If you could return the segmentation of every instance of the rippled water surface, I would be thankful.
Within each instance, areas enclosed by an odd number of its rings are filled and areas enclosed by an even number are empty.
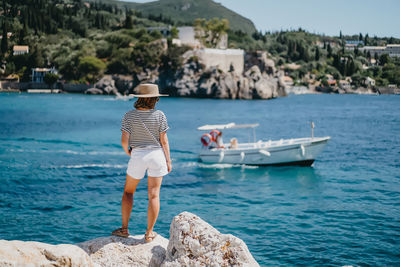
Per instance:
[[[161,194],[161,211],[155,229],[167,238],[172,217],[185,210],[196,214],[224,233],[232,233],[245,241],[260,265],[327,265],[394,266],[400,263],[400,96],[320,95],[303,95],[264,101],[254,101],[163,98],[157,106],[167,114],[170,126],[169,134],[174,171],[164,179]],[[0,239],[32,240],[53,243],[75,243],[107,235],[120,224],[120,201],[128,158],[120,147],[120,122],[123,114],[132,107],[133,102],[118,100],[105,96],[0,94]],[[219,165],[207,165],[199,163],[196,154],[200,145],[198,126],[208,123],[261,123],[257,131],[257,137],[267,140],[310,136],[309,121],[315,121],[315,135],[333,137],[312,167],[262,167]],[[145,179],[139,184],[130,225],[131,234],[143,234],[145,230],[147,202]],[[235,136],[241,141],[247,141],[249,131],[224,131],[225,140]]]

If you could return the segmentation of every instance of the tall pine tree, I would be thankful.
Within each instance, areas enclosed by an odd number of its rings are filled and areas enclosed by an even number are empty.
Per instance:
[[[319,48],[317,45],[315,52],[315,59],[317,62],[320,58],[320,53]]]
[[[6,53],[8,49],[8,42],[7,31],[5,22],[3,22],[3,29],[2,36],[1,47],[1,51],[3,55],[6,54]]]

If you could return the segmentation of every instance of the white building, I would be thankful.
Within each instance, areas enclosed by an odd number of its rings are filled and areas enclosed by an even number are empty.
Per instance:
[[[364,81],[364,84],[369,87],[374,86],[375,86],[375,80],[369,77],[366,77]]]
[[[370,52],[371,56],[374,57],[376,53],[378,57],[379,56],[385,53],[386,47],[384,46],[366,46],[359,48],[359,51],[362,51],[367,53]]]
[[[45,77],[47,73],[52,73],[57,74],[57,70],[53,67],[54,68],[32,68],[32,82],[43,83],[44,81],[44,77]]]
[[[283,79],[283,83],[287,86],[290,87],[294,85],[294,83],[293,79],[289,76],[283,76],[282,81]]]
[[[358,49],[361,51],[370,52],[371,56],[374,57],[376,53],[378,55],[376,56],[381,56],[383,54],[387,54],[391,57],[400,57],[400,44],[390,44],[386,46],[365,46],[361,48]]]
[[[391,44],[386,46],[386,50],[385,50],[387,54],[391,57],[400,57],[400,44]]]
[[[351,89],[351,83],[347,80],[339,80],[339,87],[343,89]]]
[[[183,45],[187,45],[193,48],[201,48],[202,46],[200,42],[195,37],[195,32],[194,27],[186,26],[184,27],[179,27],[177,28],[179,32],[178,34],[180,42]]]
[[[29,53],[29,46],[14,45],[13,48],[13,55],[21,55]]]

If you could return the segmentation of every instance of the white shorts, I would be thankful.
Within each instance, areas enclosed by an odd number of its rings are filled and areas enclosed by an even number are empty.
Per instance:
[[[132,149],[131,157],[128,163],[127,174],[135,179],[141,179],[145,176],[146,170],[148,176],[154,177],[158,177],[165,176],[168,172],[165,155],[162,149]]]

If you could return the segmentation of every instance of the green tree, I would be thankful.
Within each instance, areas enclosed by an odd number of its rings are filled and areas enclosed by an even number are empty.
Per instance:
[[[369,43],[369,38],[368,33],[367,33],[364,38],[364,45],[368,45]]]
[[[390,58],[388,54],[382,54],[379,58],[379,64],[383,66],[386,64],[388,64],[390,62]]]
[[[3,22],[3,29],[2,36],[1,47],[1,51],[3,55],[6,54],[6,53],[8,49],[8,42],[7,31],[5,22]]]
[[[179,31],[175,26],[171,28],[171,37],[174,38],[178,38],[179,34]]]
[[[59,76],[57,74],[53,73],[47,73],[44,77],[44,79],[43,77],[45,83],[47,84],[49,88],[53,88],[52,87],[54,84],[59,78]]]
[[[328,58],[331,58],[332,56],[332,48],[330,44],[331,43],[328,43],[327,50],[328,54]]]
[[[127,14],[126,17],[125,21],[124,26],[126,29],[132,29],[133,27],[133,22],[132,18],[130,14]]]
[[[206,47],[216,47],[220,41],[223,35],[226,34],[229,29],[229,21],[226,19],[222,19],[214,18],[209,20],[201,19],[196,19],[194,23],[196,32],[196,38],[200,40]]]
[[[319,48],[317,45],[315,52],[315,60],[318,61],[319,61],[320,57],[320,53]]]
[[[92,56],[86,56],[79,59],[79,61],[78,70],[81,72],[81,76],[89,82],[94,83],[99,77],[102,74],[106,67],[106,65],[104,62],[97,58]]]

